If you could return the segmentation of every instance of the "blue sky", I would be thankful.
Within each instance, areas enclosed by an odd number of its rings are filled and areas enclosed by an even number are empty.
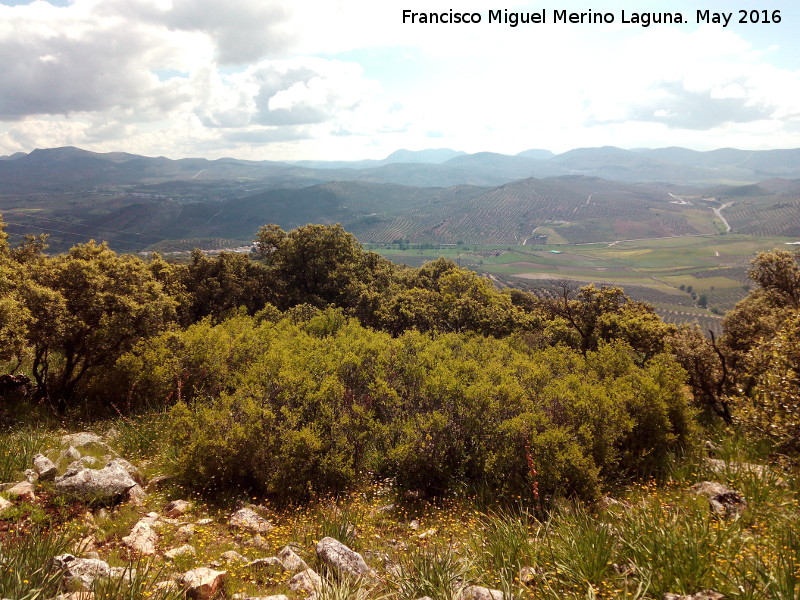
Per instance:
[[[281,160],[382,158],[398,148],[450,147],[458,150],[514,153],[535,147],[561,152],[576,147],[614,145],[627,148],[681,146],[704,150],[729,146],[752,149],[800,147],[800,19],[800,10],[782,0],[768,5],[767,17],[780,10],[781,23],[738,24],[739,11],[753,6],[716,1],[648,3],[613,0],[602,4],[577,1],[499,3],[494,0],[385,0],[84,0],[38,1],[0,0],[0,59],[5,75],[0,81],[0,154],[69,144],[97,151],[119,150],[149,155],[222,157]],[[487,23],[488,10],[545,11],[550,22],[554,8],[579,13],[590,8],[615,15],[614,24],[540,24],[512,27]],[[403,8],[418,12],[447,11],[454,7],[484,15],[479,25],[413,25],[401,23]],[[622,12],[680,12],[689,23],[643,27],[620,23]],[[729,26],[695,23],[697,9],[733,14]]]

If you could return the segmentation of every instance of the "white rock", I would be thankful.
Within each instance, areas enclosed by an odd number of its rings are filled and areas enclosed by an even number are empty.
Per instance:
[[[291,578],[288,583],[289,589],[293,591],[301,591],[311,595],[316,595],[323,585],[320,576],[312,569],[307,569],[298,573]]]
[[[57,473],[56,465],[49,459],[45,456],[41,454],[36,454],[33,459],[33,463],[34,469],[38,475],[40,480],[45,481],[54,479]]]
[[[350,574],[357,577],[372,574],[372,569],[367,565],[362,556],[337,540],[330,537],[324,537],[316,546],[316,552],[319,559],[328,566],[342,572]]]
[[[186,597],[192,600],[210,600],[216,593],[227,575],[227,571],[218,571],[205,567],[200,567],[186,572],[180,576],[179,580],[186,590]]]
[[[36,500],[33,483],[26,481],[15,484],[5,492],[9,497],[18,499],[24,501],[31,502]]]
[[[135,524],[129,535],[122,538],[122,543],[132,551],[141,555],[155,555],[158,539],[158,535],[153,529],[153,525],[159,517],[156,513],[150,513]]]
[[[277,556],[282,562],[286,570],[294,572],[301,571],[308,569],[308,566],[304,560],[292,550],[289,546],[286,546],[280,550]]]
[[[191,509],[192,503],[185,500],[174,500],[169,502],[165,508],[165,516],[169,518],[177,518],[183,515]]]
[[[232,528],[248,531],[255,533],[266,533],[275,527],[269,520],[262,517],[250,508],[242,508],[234,513],[229,520],[229,524]]]
[[[64,581],[67,587],[78,585],[84,590],[90,590],[94,579],[101,577],[110,577],[110,567],[106,562],[98,559],[78,558],[70,554],[58,555],[52,559],[52,566],[56,569],[63,570],[64,576]]]
[[[117,463],[111,463],[101,470],[96,470],[83,468],[73,473],[68,472],[65,476],[56,479],[55,487],[58,492],[71,494],[87,500],[109,501],[125,495],[136,483],[124,469]]]
[[[464,588],[458,597],[458,600],[504,600],[504,596],[501,591],[487,588],[482,586],[472,585]]]
[[[190,545],[184,545],[165,552],[165,557],[172,559],[183,556],[191,555],[195,555],[196,551],[194,547]]]

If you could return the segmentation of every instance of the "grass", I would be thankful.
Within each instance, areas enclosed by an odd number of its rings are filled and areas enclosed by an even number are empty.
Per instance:
[[[34,456],[42,451],[49,445],[50,437],[45,430],[37,427],[26,427],[13,430],[0,435],[0,482],[11,482],[20,480],[24,471],[32,466]]]
[[[415,599],[427,596],[434,600],[455,600],[468,583],[466,579],[472,567],[466,558],[459,556],[452,545],[442,547],[422,545],[411,549],[401,557],[399,568],[391,581],[391,586],[402,599]]]
[[[154,584],[194,567],[214,563],[225,550],[235,550],[250,560],[272,556],[289,544],[313,567],[325,575],[319,599],[416,599],[426,595],[436,600],[453,600],[466,585],[476,584],[503,591],[508,598],[537,599],[575,598],[655,600],[667,592],[692,594],[703,589],[715,589],[735,600],[800,600],[800,494],[797,473],[773,466],[763,470],[741,469],[743,463],[766,464],[764,450],[735,434],[710,431],[716,455],[729,465],[714,473],[701,454],[682,461],[663,481],[634,484],[615,493],[628,503],[597,512],[584,505],[562,502],[551,514],[529,513],[514,502],[468,495],[436,501],[404,501],[393,497],[398,492],[382,483],[332,501],[325,499],[306,505],[272,510],[276,528],[262,536],[261,546],[226,526],[232,505],[209,505],[196,498],[193,512],[173,522],[162,522],[159,531],[159,552],[150,563],[135,564],[136,576],[96,583],[96,599],[171,600],[175,592],[156,589]],[[34,503],[20,503],[0,517],[0,597],[34,600],[55,597],[60,577],[44,568],[52,556],[70,551],[78,538],[93,534],[101,558],[113,565],[129,567],[129,556],[120,543],[143,513],[162,510],[167,501],[183,496],[179,487],[153,490],[144,507],[123,506],[112,508],[63,506],[44,486]],[[261,596],[284,593],[294,600],[301,597],[286,588],[292,573],[278,570],[257,572],[243,564],[231,563],[219,566],[229,572],[225,593]],[[315,545],[323,536],[330,536],[361,552],[378,577],[356,581],[321,569],[315,557]],[[706,500],[690,494],[691,484],[709,478],[741,491],[749,506],[738,520],[722,520],[711,514]],[[149,427],[160,428],[158,416],[130,418],[130,432],[115,420],[110,426],[118,432],[109,442],[138,460],[163,461],[162,450],[139,445],[137,432],[150,437]],[[48,441],[48,435],[18,430],[0,435],[0,445],[20,439]],[[162,552],[186,544],[194,546],[196,554],[171,561]],[[194,532],[187,538],[177,538],[178,528],[194,522]],[[207,525],[196,525],[198,519],[212,519]],[[246,502],[259,502],[252,498],[237,498]]]
[[[9,536],[0,541],[0,597],[18,600],[36,600],[54,597],[58,593],[62,575],[58,571],[54,571],[49,567],[52,557],[65,553],[71,546],[73,541],[70,535],[63,531],[51,531],[35,530],[29,533],[16,536]]]

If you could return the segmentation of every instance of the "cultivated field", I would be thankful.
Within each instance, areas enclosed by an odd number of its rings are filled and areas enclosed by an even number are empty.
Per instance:
[[[591,283],[620,285],[632,298],[651,303],[668,322],[698,322],[704,330],[718,328],[720,316],[746,295],[749,284],[746,272],[750,262],[757,252],[775,248],[792,249],[785,244],[794,238],[773,238],[734,234],[728,234],[574,245],[492,246],[456,245],[400,250],[395,246],[373,246],[374,249],[393,261],[416,266],[440,256],[451,258],[461,265],[484,273],[500,285],[513,286],[546,296],[559,280],[572,280],[578,285]]]

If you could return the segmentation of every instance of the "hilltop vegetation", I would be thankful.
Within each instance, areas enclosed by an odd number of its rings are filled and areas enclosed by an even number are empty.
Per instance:
[[[587,286],[580,289],[563,280],[547,298],[510,288],[498,291],[491,282],[442,258],[418,268],[401,267],[363,249],[341,226],[310,225],[287,232],[272,224],[261,228],[256,239],[257,257],[224,252],[213,258],[196,251],[187,265],[118,254],[93,242],[72,248],[66,255],[46,256],[42,251],[44,241],[33,237],[15,248],[2,240],[3,288],[0,330],[7,370],[28,372],[36,385],[32,397],[54,406],[61,413],[101,414],[112,406],[133,408],[193,399],[199,389],[202,399],[229,402],[241,387],[258,397],[278,401],[281,393],[261,391],[248,365],[274,345],[274,322],[299,327],[280,334],[298,346],[314,347],[314,336],[365,352],[353,356],[360,379],[351,380],[340,373],[326,388],[329,402],[361,411],[361,435],[378,445],[381,436],[371,429],[387,418],[394,428],[404,421],[390,406],[399,399],[407,412],[424,383],[426,366],[392,365],[395,342],[419,344],[429,352],[453,353],[453,372],[460,360],[490,363],[494,390],[525,388],[524,396],[510,395],[505,409],[518,408],[499,417],[496,425],[538,409],[548,416],[548,378],[563,383],[576,373],[575,388],[557,393],[559,408],[569,417],[564,394],[597,399],[599,391],[581,391],[579,383],[610,390],[618,384],[600,383],[604,377],[654,377],[658,384],[627,384],[637,391],[630,400],[612,399],[625,423],[611,427],[620,435],[634,429],[644,388],[655,385],[665,421],[645,437],[673,439],[676,451],[687,443],[690,419],[675,385],[690,384],[695,408],[731,421],[739,408],[755,434],[770,438],[758,417],[783,406],[766,401],[788,376],[775,380],[764,364],[780,364],[791,370],[800,284],[797,256],[784,251],[759,254],[750,271],[756,288],[722,321],[726,335],[710,342],[696,329],[665,324],[647,304],[631,300],[619,288]],[[612,478],[622,475],[616,462],[629,448],[576,450],[590,472]],[[551,364],[551,375],[526,375],[522,366],[505,374],[503,362],[529,361],[540,366]],[[449,383],[448,399],[469,397],[470,378]],[[425,420],[446,401],[436,393],[421,404]],[[406,368],[422,377],[411,388],[395,379]],[[203,350],[184,351],[193,339],[220,339]],[[551,435],[556,429],[540,416],[530,418]],[[312,367],[298,362],[291,370],[312,373]],[[437,427],[451,429],[446,411]],[[196,364],[183,364],[184,356],[198,356]],[[369,346],[384,348],[376,356]],[[617,466],[601,467],[607,459]]]
[[[103,429],[119,453],[142,466],[142,482],[160,475],[135,505],[116,506],[114,498],[74,498],[49,481],[36,482],[35,493],[0,509],[0,557],[9,568],[0,572],[0,591],[15,598],[51,597],[62,581],[40,564],[88,540],[108,564],[131,567],[135,535],[161,520],[153,568],[140,563],[131,578],[92,584],[97,598],[173,598],[181,591],[158,583],[164,573],[219,562],[225,549],[267,559],[289,543],[317,570],[327,569],[318,597],[469,598],[468,585],[494,586],[512,598],[660,598],[666,591],[692,594],[711,587],[733,598],[797,598],[800,549],[796,536],[800,423],[797,406],[800,312],[800,258],[786,250],[760,253],[748,271],[754,289],[723,320],[724,335],[709,340],[696,328],[666,324],[646,303],[632,301],[620,288],[558,282],[549,298],[504,288],[443,258],[416,268],[402,267],[366,250],[339,225],[309,225],[289,231],[267,224],[256,235],[254,255],[193,252],[187,265],[120,254],[93,242],[46,256],[42,237],[10,245],[0,226],[0,337],[3,363],[0,479],[19,480],[39,451],[52,456],[61,477],[105,458],[104,442],[94,441],[76,467],[57,424]],[[284,562],[230,567],[224,594],[299,593]],[[329,535],[366,554],[370,578],[350,579],[325,562],[314,545]],[[278,523],[249,538],[227,523],[237,502],[267,503],[252,509]],[[190,497],[203,524],[141,515],[179,497]],[[723,482],[708,496],[728,498],[713,511],[687,488],[712,478]],[[631,503],[616,506],[607,493]]]
[[[286,232],[275,224],[259,229],[253,254],[193,252],[187,265],[117,253],[93,241],[52,257],[43,253],[46,239],[32,237],[12,246],[0,226],[0,357],[3,362],[0,479],[18,481],[33,462],[43,474],[40,452],[52,458],[60,480],[42,480],[0,502],[0,594],[14,598],[50,598],[65,589],[65,567],[52,568],[52,557],[70,551],[118,574],[85,583],[96,599],[169,600],[184,597],[180,584],[201,564],[225,570],[225,581],[212,587],[225,597],[286,593],[293,598],[375,598],[465,600],[469,598],[661,598],[668,592],[691,594],[710,588],[736,599],[772,598],[797,600],[800,560],[797,530],[800,446],[797,367],[800,356],[800,256],[784,251],[761,252],[748,270],[753,289],[723,320],[724,336],[707,340],[697,328],[669,326],[646,304],[631,300],[618,288],[556,284],[549,298],[504,288],[441,257],[418,268],[402,267],[366,250],[339,225],[309,225]],[[118,453],[141,466],[126,466],[146,486],[119,506],[116,496],[80,498],[62,491],[67,474],[93,471]],[[364,554],[362,577],[350,577],[319,549],[331,537]],[[106,437],[64,435],[64,428],[104,430]],[[323,574],[315,584],[307,570],[307,566]]]

